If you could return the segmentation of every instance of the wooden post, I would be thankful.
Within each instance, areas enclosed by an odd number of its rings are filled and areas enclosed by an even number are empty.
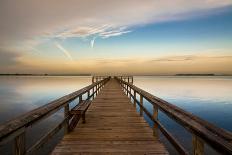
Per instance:
[[[98,93],[98,85],[96,85],[96,97]]]
[[[134,89],[134,107],[136,107],[136,91]]]
[[[155,105],[153,105],[153,117],[157,122],[158,120],[158,107]],[[158,126],[155,122],[154,124],[153,131],[153,135],[158,138]]]
[[[93,98],[93,100],[95,95],[94,90],[94,86],[92,89]]]
[[[129,93],[129,98],[131,101],[131,88],[130,86]]]
[[[142,110],[141,106],[143,106],[143,97],[140,93],[140,105],[141,103],[140,109],[140,116],[143,116],[143,108]]]
[[[79,103],[82,102],[82,95],[80,95],[79,98]]]
[[[128,84],[129,82],[129,75],[128,77]]]
[[[87,95],[87,99],[90,100],[90,90],[88,90]]]
[[[68,134],[69,130],[69,121],[68,118],[65,122],[64,127],[64,134]],[[69,104],[68,104],[64,106],[64,118],[67,118],[69,114]]]
[[[24,155],[26,152],[26,144],[25,139],[26,141],[25,136],[25,131],[19,135],[16,137],[15,136],[14,143],[14,155]]]
[[[129,93],[128,84],[126,89],[127,93],[127,97]]]
[[[193,155],[203,155],[204,153],[204,144],[203,140],[199,137],[195,135],[192,136],[193,150]]]

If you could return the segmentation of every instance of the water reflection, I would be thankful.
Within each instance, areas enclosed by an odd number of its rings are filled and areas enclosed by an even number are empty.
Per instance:
[[[134,80],[135,85],[155,95],[192,113],[218,126],[227,130],[232,131],[232,91],[232,77],[173,77],[162,76],[164,77],[135,77]],[[159,111],[159,120],[165,127],[169,131],[184,145],[187,150],[192,150],[191,139],[191,133],[187,132],[184,128],[172,120],[163,113]],[[174,149],[161,134],[161,139],[166,145],[171,153],[175,154]],[[216,152],[206,145],[205,150],[207,154],[217,154]],[[152,106],[146,100],[144,104],[151,113],[152,111]],[[145,118],[152,127],[153,124],[149,119],[145,114]]]
[[[134,77],[134,84],[141,88],[186,110],[197,115],[202,118],[214,124],[232,132],[232,77],[173,77],[169,76],[161,77]],[[5,76],[7,77],[0,77],[0,124],[21,114],[31,110],[72,92],[88,85],[91,83],[91,77],[61,77],[63,76],[32,77],[27,76],[21,77]],[[32,128],[28,128],[27,137],[27,147],[31,146],[35,141],[59,122],[63,119],[63,108],[58,113],[41,122]],[[159,119],[166,128],[188,149],[191,149],[191,134],[184,129],[178,124],[173,121],[160,111],[159,115]],[[60,131],[59,136],[54,140],[49,143],[48,147],[39,152],[38,154],[46,154],[49,152],[49,148],[53,147],[62,135],[62,131]],[[161,135],[160,138],[166,145],[171,153],[175,154],[174,149],[168,143],[166,139]],[[0,155],[3,151],[5,154],[10,154],[9,144],[6,148],[0,148]],[[144,103],[148,110],[152,112],[152,107],[146,100]],[[213,151],[206,146],[207,153],[216,154]],[[152,123],[145,114],[144,116],[152,127]],[[77,101],[73,101],[70,107],[73,107]]]
[[[88,85],[92,82],[90,77],[71,77],[73,76],[67,77],[60,76],[54,77],[55,76],[47,77],[32,77],[28,76],[22,77],[7,76],[5,77],[0,77],[0,97],[1,101],[0,106],[0,123],[2,123],[21,114],[31,110],[35,108],[45,104],[53,100],[63,96]]]
[[[135,77],[134,81],[136,85],[145,90],[182,108],[207,120],[216,125],[226,129],[232,132],[232,112],[231,114],[232,108],[232,77],[168,77],[164,76],[162,77]]]
[[[91,84],[91,77],[72,77],[70,76],[66,77],[58,76],[56,77],[52,76],[40,77],[28,76],[22,77],[6,76],[4,77],[0,77],[0,97],[1,101],[0,106],[0,123],[6,122],[6,121],[16,117],[26,112],[41,106],[53,100],[58,98]],[[63,109],[62,109],[46,119],[39,122],[39,123],[27,128],[26,137],[26,148],[31,147],[37,140],[63,120]],[[63,135],[61,130],[55,137],[46,144],[46,147],[44,147],[36,154],[49,154],[49,153]],[[8,142],[10,144],[0,147],[0,154],[12,154],[12,142]],[[75,99],[70,107],[73,107],[75,102],[78,103]]]

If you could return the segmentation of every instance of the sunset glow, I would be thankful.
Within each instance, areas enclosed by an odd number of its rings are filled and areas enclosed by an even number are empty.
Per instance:
[[[232,74],[232,1],[228,0],[193,0],[188,1],[180,0],[176,0],[171,3],[168,1],[141,1],[137,0],[115,1],[109,1],[99,0],[91,1],[85,0],[69,1],[61,0],[59,1],[49,0],[43,3],[39,1],[29,0],[24,0],[20,1],[14,0],[2,0],[0,4],[0,73],[16,73],[81,74],[108,74],[169,75],[181,73],[201,73]]]

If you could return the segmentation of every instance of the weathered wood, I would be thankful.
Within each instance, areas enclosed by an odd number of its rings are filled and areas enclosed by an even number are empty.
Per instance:
[[[94,87],[92,88],[93,94],[93,100],[95,97],[95,92]]]
[[[140,103],[142,107],[143,105],[143,97],[144,96],[140,95]],[[143,116],[143,110],[144,109],[140,108],[140,116]]]
[[[69,126],[69,131],[71,131],[75,128],[79,121],[81,117],[81,115],[74,115],[72,118],[72,119]]]
[[[20,116],[0,126],[0,144],[2,145],[11,140],[14,139],[14,148],[13,150],[14,154],[22,154],[33,152],[37,149],[38,149],[52,136],[57,132],[64,126],[65,126],[64,130],[66,134],[68,131],[70,114],[69,116],[69,103],[78,97],[79,97],[80,102],[82,99],[82,95],[88,92],[92,89],[97,85],[101,84],[102,87],[106,82],[110,79],[108,78],[101,81],[95,83],[77,91],[65,96],[58,99],[38,108]],[[26,129],[28,126],[32,126],[59,110],[64,107],[64,117],[68,119],[66,119],[54,129],[45,135],[33,145],[34,146],[27,151],[26,152],[25,141],[25,133]],[[82,115],[83,119],[83,122],[85,122],[85,117],[86,116]],[[74,127],[76,122],[73,120],[78,120],[76,119],[71,119],[74,121],[73,125]]]
[[[79,96],[85,93],[90,89],[91,89],[99,83],[104,82],[105,82],[109,79],[105,79],[105,81],[100,81],[70,94],[53,101],[45,105],[38,108],[27,113],[17,117],[17,118],[10,121],[4,124],[0,125],[0,142],[6,138],[10,135],[23,127],[27,127],[33,125],[38,122],[54,113],[62,108],[68,103],[72,101],[78,97]]]
[[[158,108],[171,118],[180,124],[185,128],[194,134],[201,138],[206,142],[213,148],[219,152],[221,153],[228,154],[232,154],[232,142],[231,144],[232,138],[232,133],[223,129],[219,128],[208,122],[190,113],[185,111],[178,107],[167,102],[131,84],[124,81],[121,82],[125,85],[129,85],[134,90],[135,90],[144,96],[145,99],[152,104],[158,106]],[[115,79],[119,80],[121,79],[117,78]]]
[[[199,137],[198,137],[195,135],[192,136],[193,150],[193,155],[203,155],[204,153],[204,144],[203,140]]]
[[[67,134],[68,134],[69,130],[69,121],[70,120],[66,119],[64,125],[64,133]],[[67,104],[64,108],[64,118],[67,118],[69,115],[69,104]]]
[[[134,104],[133,104],[136,109],[136,91],[134,89],[134,97],[133,101],[134,99]]]
[[[14,154],[15,155],[24,155],[26,151],[26,143],[25,139],[26,141],[25,136],[25,132],[22,133],[16,137],[15,136],[14,145],[14,152],[13,150]]]
[[[80,115],[82,118],[82,123],[83,123],[87,122],[85,120],[85,114],[87,110],[91,103],[92,102],[88,100],[84,100],[86,101],[83,101],[73,108],[70,113],[72,115]],[[77,118],[73,123],[72,126],[72,130],[75,126],[73,125],[76,125],[79,120],[77,122]]]
[[[82,102],[82,95],[80,95],[79,98],[79,103]]]
[[[136,102],[139,106],[146,114],[156,125],[157,123],[157,125],[160,129],[160,130],[169,141],[179,153],[180,154],[184,155],[188,155],[189,154],[187,150],[179,143],[179,141],[172,136],[171,133],[169,133],[159,121],[154,118],[152,114],[150,114],[150,113],[142,104],[141,105],[139,101],[134,98]]]
[[[45,135],[40,138],[36,143],[27,150],[27,154],[29,155],[30,154],[36,154],[37,149],[38,150],[45,145],[46,142],[52,139],[53,136],[64,126],[65,126],[67,120],[69,120],[69,117],[66,117],[62,122],[52,129]]]
[[[129,89],[127,88],[129,88],[127,84],[126,89],[127,97],[129,93]]]
[[[87,99],[90,99],[90,90],[88,90],[87,95]]]
[[[157,122],[158,120],[158,107],[155,105],[153,105],[153,117]],[[158,127],[157,123],[154,123],[153,130],[153,135],[158,138]]]
[[[96,98],[92,101],[91,105],[86,113],[86,118],[87,122],[84,124],[79,123],[73,131],[69,134],[64,136],[63,140],[57,145],[52,154],[120,154],[168,154],[168,153],[162,144],[154,137],[153,138],[152,130],[143,118],[139,116],[135,109],[128,98],[123,92],[119,84],[115,80],[111,79],[104,87]]]

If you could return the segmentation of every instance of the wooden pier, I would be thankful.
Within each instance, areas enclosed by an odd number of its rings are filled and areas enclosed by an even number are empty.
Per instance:
[[[162,133],[177,152],[182,155],[192,154],[197,155],[203,155],[205,152],[205,144],[221,154],[232,154],[232,133],[216,126],[186,111],[139,88],[134,85],[132,76],[118,76],[114,77],[102,76],[94,76],[92,79],[92,84],[31,111],[5,123],[0,126],[0,147],[9,144],[10,141],[13,141],[12,153],[16,155],[24,155],[35,154],[62,129],[64,129],[64,136],[51,153],[56,154],[131,154],[168,154],[173,152],[168,152],[164,146],[159,140],[159,133]],[[28,129],[57,112],[61,112],[63,108],[63,120],[48,132],[41,137],[29,148],[26,147],[26,133]],[[162,124],[157,117],[160,110],[167,116],[184,128],[192,135],[192,150],[186,150],[184,146]],[[154,124],[151,128],[144,119],[145,114]],[[151,104],[153,108],[148,110],[143,101],[146,100],[147,104]],[[77,104],[73,107],[69,104],[74,102]],[[138,107],[139,112],[135,112]]]
[[[145,120],[139,115],[131,102],[122,90],[121,86],[119,84],[115,79],[111,79],[92,102],[91,105],[86,114],[86,123],[79,122],[79,123],[73,131],[68,134],[64,136],[63,140],[59,143],[55,149],[52,154],[65,154],[69,153],[71,154],[75,153],[98,154],[163,154],[168,154],[164,146],[160,143],[158,139],[153,136],[153,132]]]

